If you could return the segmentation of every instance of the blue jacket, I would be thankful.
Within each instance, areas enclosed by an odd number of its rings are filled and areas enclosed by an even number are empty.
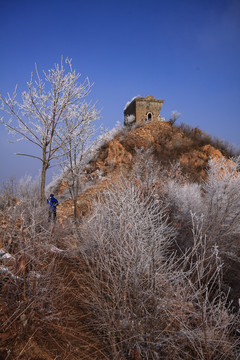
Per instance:
[[[52,196],[50,196],[47,200],[48,205],[49,203],[50,210],[52,210],[56,211],[56,207],[58,204],[58,200],[56,199]]]

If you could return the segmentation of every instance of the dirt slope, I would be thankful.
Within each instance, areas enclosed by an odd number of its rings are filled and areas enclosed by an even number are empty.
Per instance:
[[[206,170],[208,161],[210,157],[215,158],[223,157],[221,151],[208,144],[203,146],[199,140],[201,133],[199,129],[197,133],[193,132],[192,136],[187,135],[177,127],[173,126],[167,122],[160,122],[156,121],[147,123],[137,128],[123,131],[110,141],[105,143],[97,152],[95,159],[85,168],[87,175],[81,178],[82,184],[89,183],[88,188],[79,195],[78,204],[78,208],[79,216],[85,215],[90,209],[92,200],[108,186],[118,180],[119,172],[129,172],[136,160],[137,148],[146,151],[150,149],[156,160],[163,165],[169,165],[170,162],[179,161],[184,171],[195,181],[199,181],[206,176]],[[66,218],[72,216],[73,210],[73,205],[70,199],[59,205],[59,217]],[[57,190],[58,195],[62,194],[67,189],[64,179]]]

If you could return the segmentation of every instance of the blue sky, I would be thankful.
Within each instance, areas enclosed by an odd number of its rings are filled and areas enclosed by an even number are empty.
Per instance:
[[[61,55],[72,58],[73,67],[82,74],[83,80],[87,75],[94,86],[89,99],[98,100],[98,108],[103,108],[101,121],[105,127],[112,129],[118,121],[123,122],[123,109],[127,101],[137,95],[149,95],[165,100],[161,113],[168,120],[172,110],[177,110],[182,114],[179,120],[193,126],[240,146],[240,19],[240,0],[158,0],[121,0],[117,1],[77,0],[32,0],[16,1],[0,0],[0,92],[4,95],[12,92],[18,83],[19,91],[24,90],[36,63],[40,72],[53,67],[54,63],[60,62]],[[25,143],[8,143],[9,137],[4,127],[0,125],[0,182],[13,175],[20,177],[27,173],[36,176],[41,166],[39,161],[14,155],[16,151],[34,151]],[[49,173],[48,181],[52,180]]]

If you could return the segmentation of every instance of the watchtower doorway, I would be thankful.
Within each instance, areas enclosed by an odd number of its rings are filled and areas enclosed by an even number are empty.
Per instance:
[[[153,114],[150,112],[148,112],[147,115],[147,120],[150,121],[153,119]]]

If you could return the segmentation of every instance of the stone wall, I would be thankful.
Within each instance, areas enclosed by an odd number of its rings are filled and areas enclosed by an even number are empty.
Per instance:
[[[151,96],[148,96],[144,98],[137,98],[132,101],[126,108],[124,111],[124,118],[125,120],[127,116],[134,115],[135,117],[135,122],[138,123],[143,122],[148,120],[151,121],[162,120],[161,116],[160,118],[160,113],[164,100],[158,100]],[[126,125],[126,123],[124,120],[124,124]]]

